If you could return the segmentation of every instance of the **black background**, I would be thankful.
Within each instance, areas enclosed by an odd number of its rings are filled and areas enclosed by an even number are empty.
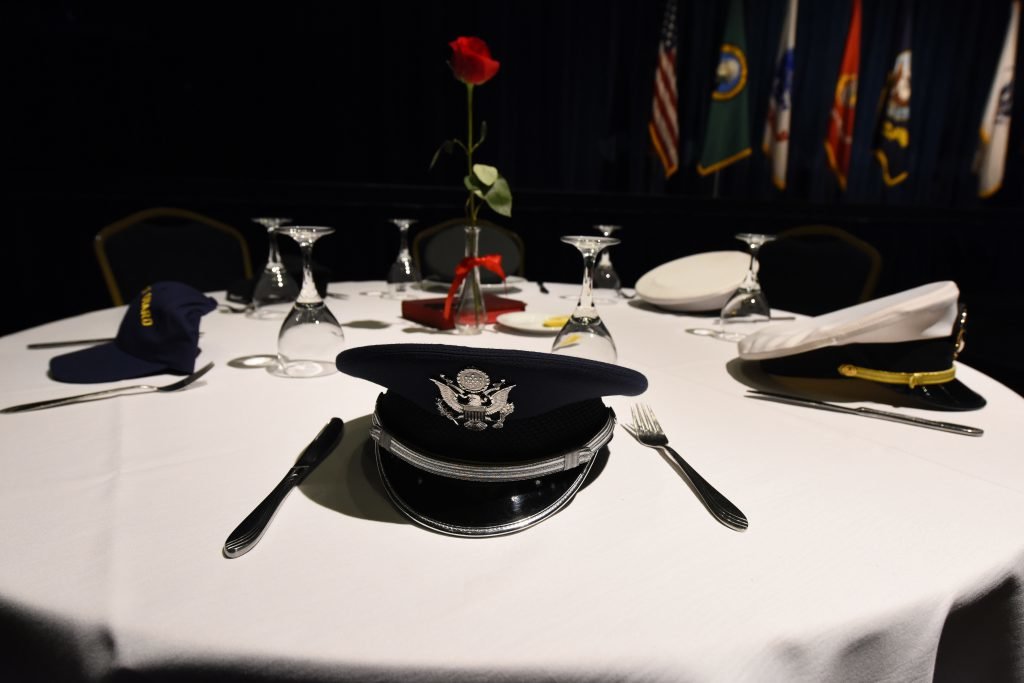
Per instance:
[[[476,110],[490,130],[477,160],[497,166],[510,181],[515,198],[513,218],[498,221],[520,232],[527,244],[527,276],[555,281],[576,281],[579,257],[557,239],[604,221],[624,224],[615,262],[627,284],[658,263],[699,250],[734,247],[733,232],[755,229],[767,233],[814,221],[842,226],[876,245],[884,254],[880,295],[935,279],[954,278],[974,311],[971,362],[1011,384],[1020,381],[1021,363],[1012,358],[1024,314],[1019,281],[1023,124],[1020,106],[1014,113],[1005,186],[992,200],[980,201],[970,169],[982,110],[1005,33],[1010,2],[915,1],[910,180],[896,189],[885,189],[870,151],[875,105],[891,61],[898,2],[865,0],[860,89],[849,189],[842,194],[827,168],[822,144],[850,12],[850,0],[803,1],[799,12],[789,186],[784,194],[772,188],[761,152],[711,178],[695,174],[727,3],[723,0],[681,0],[679,16],[681,171],[665,183],[647,136],[661,2],[516,1],[512,2],[289,3],[263,10],[250,3],[111,3],[55,2],[5,6],[1,9],[7,61],[3,160],[8,172],[7,276],[16,301],[0,333],[110,304],[91,250],[97,230],[135,210],[173,205],[205,213],[243,229],[259,266],[266,238],[248,217],[277,214],[336,226],[340,232],[317,247],[317,257],[341,279],[382,278],[398,242],[387,217],[401,213],[420,218],[421,226],[462,213],[461,166],[456,157],[427,168],[440,141],[465,135],[464,91],[447,69],[448,42],[460,34],[484,37],[502,66],[494,80],[476,89]],[[753,146],[759,145],[785,0],[748,1],[746,27]]]

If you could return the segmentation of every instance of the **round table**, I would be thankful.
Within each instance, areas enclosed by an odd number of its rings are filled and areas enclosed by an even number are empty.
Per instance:
[[[0,614],[0,669],[33,678],[96,678],[127,672],[161,677],[262,680],[510,680],[709,681],[930,680],[970,672],[978,678],[1022,678],[1024,657],[1024,458],[1024,398],[962,364],[957,375],[989,401],[981,411],[950,416],[906,409],[907,414],[954,419],[986,430],[981,439],[750,399],[730,368],[736,345],[685,333],[711,321],[625,299],[599,307],[618,345],[619,363],[645,373],[651,385],[642,399],[653,406],[677,451],[749,516],[750,528],[739,534],[714,521],[670,463],[617,429],[604,469],[558,515],[517,535],[486,539],[447,538],[412,525],[391,508],[365,445],[378,386],[340,374],[314,379],[283,379],[258,368],[231,367],[238,358],[274,353],[278,323],[215,310],[202,319],[199,364],[214,361],[214,370],[185,391],[118,398],[0,417],[4,475],[0,483]],[[460,337],[401,319],[399,303],[373,295],[383,282],[331,283],[329,305],[343,324],[348,346],[411,341],[547,351],[553,337],[488,330],[476,337]],[[47,360],[61,351],[26,350],[28,342],[112,336],[125,310],[118,307],[63,320],[0,338],[3,367],[2,406],[82,392],[46,378]],[[220,551],[227,535],[285,474],[301,450],[333,415],[346,421],[344,441],[285,502],[260,544],[239,559],[226,559]],[[568,314],[579,286],[526,283],[508,293],[537,313]],[[627,421],[631,398],[611,397],[605,400]]]

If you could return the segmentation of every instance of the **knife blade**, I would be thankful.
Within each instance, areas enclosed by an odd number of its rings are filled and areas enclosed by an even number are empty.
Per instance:
[[[907,415],[865,407],[850,407],[833,404],[828,402],[757,390],[748,390],[746,397],[836,412],[875,418],[944,431],[957,434],[973,436],[982,436],[985,432],[979,428],[944,421],[934,420]]]
[[[224,544],[223,553],[227,558],[235,558],[245,554],[259,542],[280,506],[290,491],[304,480],[334,449],[342,437],[344,430],[344,422],[338,418],[332,418],[300,455],[295,464],[276,487],[268,495],[238,526],[229,536]]]
[[[90,339],[68,340],[61,341],[37,342],[27,344],[25,348],[36,350],[58,348],[70,346],[89,345],[97,345],[116,341],[116,338],[92,338]],[[199,332],[201,337],[203,332]]]
[[[44,349],[57,348],[69,346],[88,345],[96,345],[115,341],[115,338],[96,338],[92,339],[70,340],[64,341],[42,342],[30,343],[26,345],[27,349]]]

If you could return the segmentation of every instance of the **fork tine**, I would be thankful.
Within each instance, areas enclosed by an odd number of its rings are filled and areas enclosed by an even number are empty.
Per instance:
[[[639,402],[636,406],[636,412],[637,424],[642,434],[649,434],[651,430],[651,426],[645,409],[645,404]]]
[[[633,426],[639,435],[642,431],[642,426],[640,417],[638,411],[638,405],[634,403],[631,407],[631,414],[633,422]]]
[[[662,432],[661,426],[654,413],[652,407],[651,409],[649,405],[645,404],[643,406],[645,410],[646,415],[648,419],[652,430],[656,432]]]
[[[651,427],[653,427],[655,431],[662,431],[662,423],[657,422],[657,418],[654,414],[654,410],[648,404],[647,412],[650,416],[650,421]]]

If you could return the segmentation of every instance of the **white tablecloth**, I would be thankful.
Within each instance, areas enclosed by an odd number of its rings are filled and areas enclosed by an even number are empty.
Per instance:
[[[203,318],[200,363],[216,361],[205,380],[183,392],[128,397],[0,417],[0,629],[0,670],[98,678],[117,672],[320,680],[508,680],[710,681],[929,680],[967,670],[982,678],[1024,676],[1024,459],[1024,400],[992,379],[961,365],[958,376],[990,402],[978,412],[943,416],[987,430],[978,438],[747,399],[744,386],[726,371],[736,346],[684,332],[709,320],[648,309],[637,302],[621,301],[600,309],[618,344],[619,362],[648,375],[647,395],[679,452],[750,517],[750,530],[738,534],[713,521],[671,464],[618,429],[605,468],[562,513],[520,534],[492,539],[456,539],[428,532],[405,521],[387,502],[363,445],[378,386],[343,375],[295,381],[227,364],[240,356],[274,353],[278,324],[214,311]],[[27,342],[112,336],[124,310],[110,308],[0,338],[1,406],[77,393],[84,388],[46,379],[47,361],[60,351],[25,350]],[[455,343],[547,351],[552,337],[487,332],[474,338],[437,332],[400,319],[398,303],[360,294],[382,283],[333,283],[348,299],[329,299],[351,346],[395,342]],[[304,446],[332,415],[347,421],[343,445],[286,501],[260,545],[232,561],[220,554],[226,536],[281,478]],[[535,312],[569,313],[576,285],[550,285],[546,296],[530,283],[512,294]],[[629,398],[607,399],[621,417],[629,415]]]

